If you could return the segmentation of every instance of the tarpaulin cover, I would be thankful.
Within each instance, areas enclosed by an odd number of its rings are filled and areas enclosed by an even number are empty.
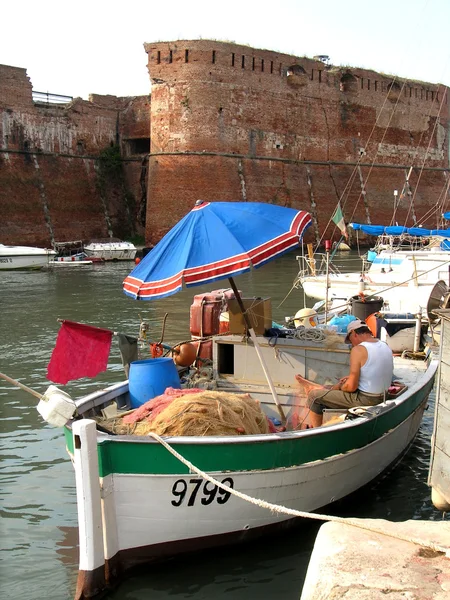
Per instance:
[[[429,237],[433,236],[446,237],[450,238],[450,229],[427,229],[420,227],[410,227],[410,228],[399,226],[365,225],[367,224],[350,223],[349,225],[355,230],[360,231],[366,234],[376,236],[385,235],[398,236],[406,234],[419,237]]]

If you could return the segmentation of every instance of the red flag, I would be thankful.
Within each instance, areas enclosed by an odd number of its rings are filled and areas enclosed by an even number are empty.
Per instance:
[[[71,380],[87,377],[94,377],[99,373],[106,370],[113,332],[109,330],[94,327],[75,322],[64,320],[58,334],[55,346],[47,370],[47,378],[55,383],[64,384]]]

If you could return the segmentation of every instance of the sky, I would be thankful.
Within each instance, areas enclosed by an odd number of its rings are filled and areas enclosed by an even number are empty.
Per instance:
[[[25,68],[35,91],[46,92],[87,99],[90,93],[123,96],[145,95],[151,92],[144,42],[203,39],[226,41],[298,56],[328,55],[335,66],[356,66],[411,79],[450,85],[450,0],[265,0],[138,0],[78,0],[74,3],[49,0],[22,0],[18,3],[3,3],[0,42],[0,64]]]

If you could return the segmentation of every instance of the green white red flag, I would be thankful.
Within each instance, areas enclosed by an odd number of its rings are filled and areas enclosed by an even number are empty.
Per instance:
[[[344,235],[347,240],[348,238],[348,234],[345,223],[344,218],[341,207],[339,202],[333,215],[331,219],[341,231],[342,235]]]

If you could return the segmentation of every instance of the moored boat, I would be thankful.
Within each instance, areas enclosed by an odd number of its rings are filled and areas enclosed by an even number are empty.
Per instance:
[[[395,376],[401,384],[392,397],[376,407],[350,409],[340,414],[341,422],[329,422],[317,429],[281,431],[257,435],[238,434],[226,436],[164,437],[169,449],[148,435],[115,435],[102,428],[102,411],[117,410],[116,417],[129,411],[131,406],[129,382],[125,382],[76,400],[77,418],[66,425],[66,444],[75,467],[80,534],[80,565],[78,598],[91,597],[94,592],[114,583],[128,568],[184,552],[253,537],[289,524],[293,515],[270,511],[258,505],[259,500],[306,512],[314,511],[344,497],[368,483],[397,461],[409,446],[418,430],[437,367],[437,360],[416,361],[395,357]],[[295,384],[295,373],[322,383],[334,383],[348,368],[349,349],[342,341],[331,348],[325,340],[278,339],[275,347],[269,338],[258,336],[259,345],[272,376],[278,398],[289,422],[298,410],[299,392]],[[214,382],[220,392],[248,394],[259,401],[264,413],[275,421],[278,413],[253,345],[239,335],[214,337]],[[254,504],[235,496],[235,490],[256,499]],[[189,461],[195,468],[179,460],[175,453]],[[208,474],[214,481],[205,481],[200,471]]]
[[[388,227],[350,224],[355,230],[379,236],[378,243],[368,255],[369,260],[362,262],[360,270],[351,272],[341,272],[329,264],[328,273],[325,268],[327,261],[325,255],[321,264],[315,267],[316,258],[299,256],[299,272],[296,280],[307,296],[318,299],[333,298],[345,301],[362,291],[367,295],[383,295],[386,310],[395,313],[414,313],[426,307],[432,288],[438,280],[449,281],[450,252],[449,247],[450,230],[427,230],[422,228]]]
[[[130,260],[134,260],[136,256],[137,248],[130,242],[110,239],[112,240],[104,240],[92,241],[84,247],[89,256],[109,261]]]
[[[76,241],[56,242],[53,243],[53,247],[57,253],[53,260],[50,262],[50,266],[63,267],[76,267],[89,266],[95,263],[102,263],[105,261],[100,258],[88,256],[84,249],[84,245],[82,240],[74,240]]]
[[[21,246],[11,246],[0,244],[0,270],[31,269],[40,269],[47,266],[52,257],[56,255],[56,251],[49,249],[45,249],[37,247]]]

